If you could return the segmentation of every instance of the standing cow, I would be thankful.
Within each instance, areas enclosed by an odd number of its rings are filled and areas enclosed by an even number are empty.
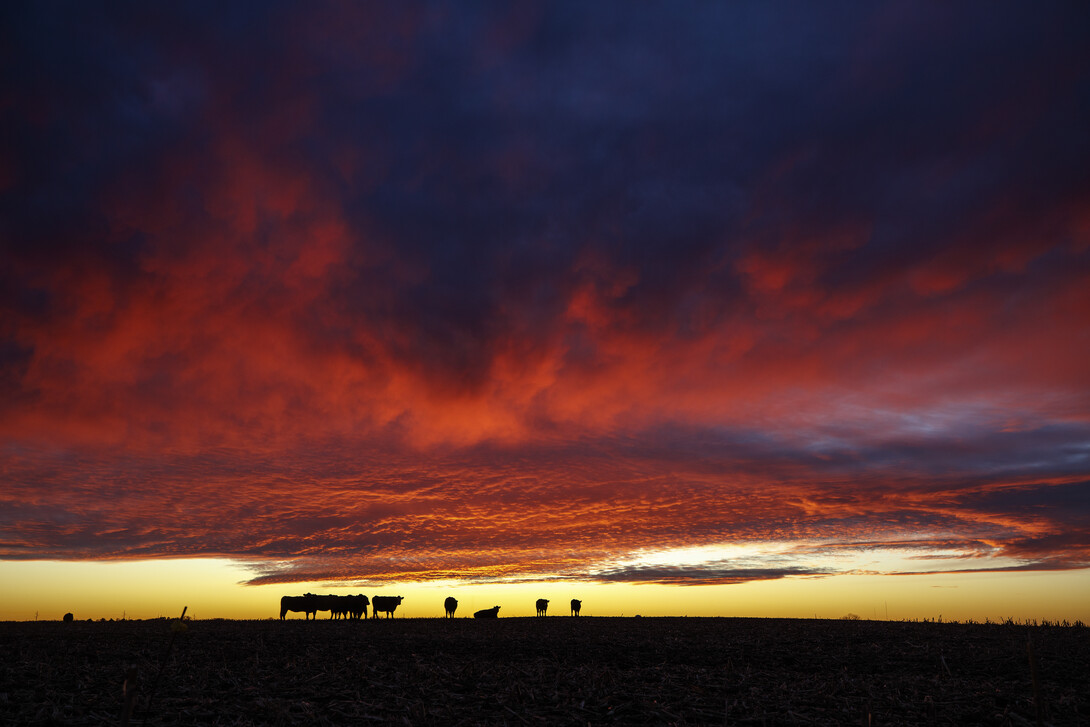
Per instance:
[[[284,620],[288,612],[304,612],[306,621],[313,615],[316,619],[317,606],[313,601],[313,596],[308,594],[303,596],[283,596],[281,599],[280,620]]]
[[[493,608],[480,610],[474,613],[474,617],[479,619],[484,618],[498,618],[498,611],[500,608],[500,606],[494,606]]]
[[[329,594],[317,595],[308,593],[304,596],[309,599],[315,611],[329,611],[331,614],[330,619],[336,618],[338,614],[337,610],[339,603],[339,597],[335,595],[327,595]]]
[[[386,613],[388,618],[391,618],[398,605],[403,601],[403,596],[380,596],[376,595],[371,599],[372,613],[372,618],[378,618],[380,612]]]
[[[547,607],[549,600],[547,599],[537,599],[536,604],[537,616],[542,617],[546,615]]]
[[[575,599],[571,599],[571,616],[579,616],[581,607],[581,600]]]
[[[452,596],[446,598],[444,602],[445,614],[446,618],[453,618],[459,602]]]
[[[361,594],[344,596],[348,603],[348,613],[351,619],[358,620],[362,618],[367,619],[367,608],[370,603],[369,598],[365,595]]]

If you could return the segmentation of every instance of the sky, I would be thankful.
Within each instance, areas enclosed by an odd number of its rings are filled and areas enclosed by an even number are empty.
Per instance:
[[[481,2],[21,3],[0,8],[0,580],[0,619],[166,615],[191,598],[204,616],[266,618],[282,593],[406,593],[407,615],[438,615],[448,591],[514,615],[532,615],[533,594],[552,593],[553,608],[580,594],[593,615],[735,615],[1090,619],[1090,58],[1090,10],[1083,3],[689,3]]]

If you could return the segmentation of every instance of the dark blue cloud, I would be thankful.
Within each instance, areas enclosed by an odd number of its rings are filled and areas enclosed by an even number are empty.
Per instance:
[[[428,271],[418,284],[397,290],[397,308],[413,311],[420,347],[405,354],[426,359],[448,352],[455,368],[481,368],[489,355],[460,352],[450,329],[482,341],[505,334],[506,281],[529,276],[563,290],[579,252],[592,247],[613,264],[638,271],[636,285],[618,302],[646,326],[671,327],[684,315],[684,291],[696,283],[731,306],[731,281],[707,277],[708,268],[731,258],[743,239],[776,235],[788,222],[818,230],[860,216],[874,221],[872,244],[828,273],[829,283],[844,283],[962,241],[956,232],[993,213],[995,200],[1017,190],[1014,225],[1088,189],[1086,144],[1075,130],[1090,109],[1083,36],[1086,14],[1067,5],[1029,11],[1007,3],[982,13],[956,9],[827,7],[741,8],[710,6],[625,8],[552,3],[519,11],[431,4],[371,13],[273,5],[158,9],[44,4],[8,10],[5,130],[21,183],[3,196],[8,252],[22,256],[44,248],[93,246],[95,257],[139,257],[142,245],[103,244],[105,226],[96,205],[102,189],[150,177],[163,152],[181,148],[203,165],[226,121],[251,134],[263,153],[297,160],[352,218]],[[277,135],[269,119],[303,97],[314,101],[307,128]],[[348,151],[359,152],[365,185],[337,180],[336,161]]]

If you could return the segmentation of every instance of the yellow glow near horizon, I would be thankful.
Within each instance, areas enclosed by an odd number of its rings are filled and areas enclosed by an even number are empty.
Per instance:
[[[533,616],[535,599],[548,597],[550,615],[568,615],[570,598],[583,600],[583,616],[690,616],[839,618],[851,613],[863,618],[968,620],[1039,619],[1090,622],[1090,570],[1055,572],[1015,572],[909,575],[848,575],[787,578],[730,585],[682,586],[564,582],[505,584],[414,583],[373,587],[303,583],[250,586],[243,582],[252,574],[245,564],[223,559],[183,559],[175,560],[90,562],[0,561],[0,620],[56,620],[71,611],[77,619],[174,617],[185,607],[193,618],[259,619],[277,617],[280,596],[307,592],[405,595],[398,617],[441,617],[444,597],[455,594],[459,601],[458,617],[471,616],[475,610],[501,605],[501,616]]]

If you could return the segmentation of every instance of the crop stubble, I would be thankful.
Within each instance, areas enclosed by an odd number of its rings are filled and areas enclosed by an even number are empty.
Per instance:
[[[670,618],[550,618],[470,619],[384,619],[376,621],[191,621],[163,664],[171,633],[169,620],[59,623],[0,623],[0,683],[0,724],[118,724],[126,669],[135,665],[139,677],[135,724],[168,725],[224,724],[604,724],[1035,724],[1038,706],[1045,724],[1090,724],[1090,629],[1073,627],[810,620]],[[1036,700],[1026,640],[1032,639],[1038,680]],[[147,709],[148,690],[161,665],[163,669],[150,713]]]

